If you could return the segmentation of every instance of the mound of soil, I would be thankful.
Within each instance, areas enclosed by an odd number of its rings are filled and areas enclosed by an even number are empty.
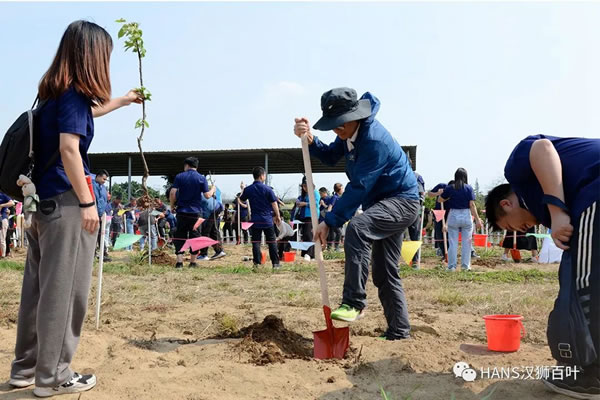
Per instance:
[[[167,249],[162,248],[152,251],[152,264],[171,265],[175,265],[176,259],[172,252]]]
[[[491,268],[495,268],[498,265],[502,263],[497,260],[491,259],[486,259],[480,258],[473,261],[474,266],[475,265],[487,267]]]
[[[249,354],[251,362],[257,365],[263,365],[280,362],[283,363],[287,359],[302,359],[307,360],[312,358],[313,354],[313,341],[304,337],[297,333],[286,329],[281,319],[273,315],[267,315],[261,323],[255,323],[240,330],[233,334],[229,335],[230,338],[244,338],[237,346],[240,350]]]

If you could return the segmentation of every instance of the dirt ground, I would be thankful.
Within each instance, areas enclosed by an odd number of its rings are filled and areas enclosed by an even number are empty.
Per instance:
[[[243,262],[241,257],[252,254],[249,247],[228,245],[225,249],[228,255],[220,260],[200,262],[199,268],[176,271],[170,266],[152,266],[127,252],[113,253],[113,262],[105,265],[100,330],[95,329],[96,288],[97,282],[95,272],[86,323],[72,367],[81,372],[94,372],[98,378],[98,387],[81,395],[62,396],[66,399],[173,399],[196,400],[229,399],[383,399],[382,390],[391,399],[481,399],[491,393],[490,399],[561,399],[546,390],[539,380],[478,379],[470,383],[454,376],[451,369],[457,361],[464,361],[477,371],[483,368],[553,366],[554,362],[546,345],[545,325],[558,289],[556,275],[557,265],[517,264],[501,262],[498,251],[484,251],[482,259],[473,263],[473,272],[445,273],[432,251],[424,250],[424,262],[419,272],[403,267],[402,272],[412,327],[412,339],[388,342],[377,338],[386,326],[376,289],[370,280],[368,286],[369,305],[364,318],[351,325],[351,347],[345,359],[324,361],[312,359],[312,332],[326,328],[321,307],[316,263],[296,262],[273,274],[269,264],[252,273],[250,261]],[[13,352],[22,273],[23,254],[17,254],[12,262],[0,262],[0,378],[0,400],[33,399],[32,388],[12,390],[7,383]],[[519,351],[511,353],[488,352],[483,314],[523,314],[526,333]],[[343,258],[326,260],[331,302],[334,306],[340,303],[344,274]]]

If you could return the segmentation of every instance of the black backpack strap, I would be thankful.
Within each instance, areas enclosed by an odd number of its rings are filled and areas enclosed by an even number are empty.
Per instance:
[[[33,111],[37,105],[39,109],[45,105],[46,101],[41,101],[38,93],[32,105],[31,110],[28,110],[28,119],[29,125],[30,143],[29,156],[32,161],[30,168],[29,175],[30,179],[33,171],[34,163],[34,152],[33,148],[34,138],[34,128]],[[42,174],[46,172],[52,165],[56,163],[60,155],[60,150],[57,150],[52,156],[41,171]]]

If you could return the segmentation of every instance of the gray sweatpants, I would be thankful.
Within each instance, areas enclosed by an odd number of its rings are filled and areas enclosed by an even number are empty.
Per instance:
[[[344,246],[346,259],[345,264],[345,278],[343,294],[343,303],[361,310],[367,306],[365,285],[367,281],[369,270],[369,262],[371,262],[373,281],[378,290],[379,298],[383,307],[388,326],[386,334],[387,338],[403,338],[408,336],[410,331],[406,302],[401,280],[398,274],[398,266],[401,255],[402,240],[405,229],[414,222],[418,215],[419,201],[400,198],[389,198],[378,202],[363,213],[352,218],[347,228]]]
[[[73,191],[69,191],[40,203],[39,211],[34,214],[32,226],[26,232],[29,244],[25,268],[18,319],[15,359],[12,364],[11,377],[18,379],[29,379],[35,375],[35,385],[41,387],[54,387],[62,384],[71,379],[73,372],[69,367],[78,343],[86,311],[91,278],[96,238],[96,231],[92,234],[82,229],[79,202]]]

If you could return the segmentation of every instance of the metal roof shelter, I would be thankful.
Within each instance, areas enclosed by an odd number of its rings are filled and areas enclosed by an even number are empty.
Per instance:
[[[301,148],[267,148],[263,149],[200,150],[144,152],[152,176],[165,176],[172,178],[183,170],[183,160],[187,157],[193,156],[199,159],[198,171],[206,175],[210,172],[214,175],[242,175],[251,173],[252,169],[257,166],[264,166],[268,174],[279,174],[300,173],[304,172]],[[123,152],[121,153],[89,153],[89,158],[92,170],[106,169],[111,176],[143,176],[143,165],[139,152]],[[343,157],[333,168],[322,163],[312,156],[312,167],[314,173],[332,173],[345,171],[345,160]],[[409,154],[416,169],[416,146],[403,146],[404,151]]]
[[[304,173],[303,161],[301,148],[272,148],[268,149],[197,150],[144,152],[151,176],[165,176],[172,182],[177,174],[183,171],[183,162],[185,158],[193,156],[199,159],[198,171],[205,175],[211,173],[215,175],[241,175],[250,174],[253,168],[257,166],[263,166],[268,174],[275,174]],[[131,176],[143,176],[143,164],[139,152],[123,152],[119,153],[88,153],[92,173],[103,168],[110,173],[109,187],[112,187],[112,176],[128,176],[128,200],[131,196]],[[334,167],[327,166],[317,159],[311,156],[313,173],[326,173],[345,172],[345,160],[343,156]],[[412,167],[416,169],[416,146],[401,146],[414,163]]]

